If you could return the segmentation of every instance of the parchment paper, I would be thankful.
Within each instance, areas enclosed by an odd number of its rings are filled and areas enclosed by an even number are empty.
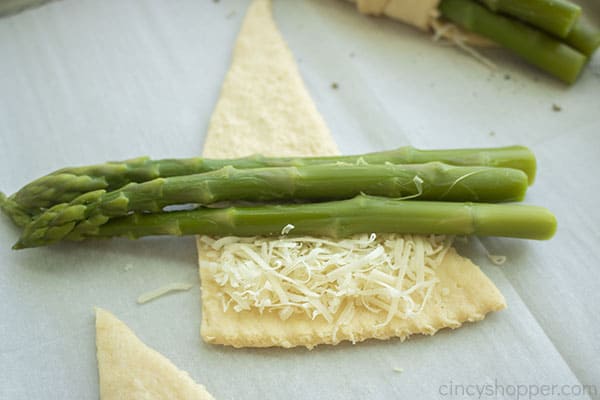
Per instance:
[[[481,243],[473,241],[460,247],[460,251],[482,267],[507,298],[508,310],[488,316],[483,322],[407,341],[369,342],[358,345],[323,346],[313,350],[239,350],[203,344],[199,334],[201,312],[194,238],[155,238],[136,241],[119,240],[69,244],[17,252],[9,249],[19,233],[4,216],[0,217],[0,399],[85,399],[98,397],[92,306],[98,305],[114,312],[146,342],[189,373],[218,399],[285,399],[496,398],[559,398],[559,392],[542,396],[543,385],[568,386],[573,398],[586,385],[594,385],[600,395],[600,317],[599,266],[600,212],[597,204],[600,188],[596,164],[600,154],[600,57],[596,55],[577,84],[570,88],[531,69],[499,49],[484,52],[498,67],[493,71],[451,46],[434,43],[426,35],[391,21],[360,16],[351,5],[335,0],[274,0],[276,20],[297,59],[307,84],[344,154],[374,151],[408,144],[425,148],[510,145],[518,142],[532,147],[539,159],[539,176],[526,201],[546,206],[556,213],[560,227],[555,239],[546,243],[489,238],[481,241],[490,252],[509,257],[502,268],[491,264]],[[32,179],[60,167],[148,155],[157,158],[194,156],[199,153],[247,1],[172,1],[62,0],[0,20],[0,189],[10,194]],[[174,281],[194,282],[194,289],[139,306],[134,302],[139,294]],[[587,13],[600,23],[600,9],[590,1]],[[529,394],[517,395],[517,385],[525,385]],[[477,393],[487,383],[493,392]]]

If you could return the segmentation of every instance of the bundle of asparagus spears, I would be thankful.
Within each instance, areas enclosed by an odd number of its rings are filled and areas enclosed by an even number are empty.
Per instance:
[[[571,84],[576,80],[586,63],[600,45],[600,31],[585,22],[581,17],[582,11],[580,7],[568,0],[442,0],[439,7],[442,16],[468,31],[476,33],[488,38],[512,51],[530,63],[560,79]]]
[[[10,197],[0,194],[0,208],[24,231],[13,249],[43,246],[65,240],[78,240],[124,236],[134,238],[151,235],[181,235],[202,234],[220,236],[281,235],[283,227],[295,227],[290,234],[342,237],[356,233],[385,232],[498,236],[548,240],[556,230],[556,218],[546,209],[538,206],[493,203],[521,201],[535,177],[536,161],[531,151],[521,146],[483,149],[423,150],[405,147],[390,151],[351,156],[300,158],[271,158],[258,156],[236,159],[211,159],[199,158],[154,160],[142,158],[90,166],[61,169],[31,182]]]

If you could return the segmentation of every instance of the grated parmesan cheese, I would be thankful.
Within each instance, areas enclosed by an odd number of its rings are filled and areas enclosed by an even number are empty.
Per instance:
[[[504,255],[494,254],[490,253],[490,252],[482,240],[475,236],[474,238],[483,249],[485,253],[487,258],[494,264],[498,266],[500,266],[506,263],[507,259],[508,258]]]
[[[491,254],[488,253],[487,256],[490,261],[496,265],[500,266],[504,264],[506,262],[507,258],[507,257],[503,255],[499,255]]]
[[[167,294],[176,291],[186,291],[192,288],[193,286],[192,284],[179,282],[175,282],[163,286],[145,293],[139,296],[137,300],[137,304],[143,304],[149,302]]]
[[[206,236],[199,237],[210,249],[200,263],[200,268],[207,268],[221,289],[219,293],[224,311],[231,309],[237,312],[256,310],[260,312],[276,312],[282,321],[296,314],[306,315],[310,319],[322,318],[333,325],[334,334],[353,319],[356,309],[362,308],[381,315],[380,327],[386,326],[394,317],[409,318],[417,315],[422,311],[438,281],[435,272],[452,243],[452,237],[436,235],[426,236],[391,234],[379,235],[367,235],[363,234],[339,241],[310,237],[282,237],[278,239],[255,237],[250,238],[228,237],[217,239]]]
[[[292,224],[288,224],[284,226],[281,231],[281,235],[286,235],[288,234],[296,227]]]

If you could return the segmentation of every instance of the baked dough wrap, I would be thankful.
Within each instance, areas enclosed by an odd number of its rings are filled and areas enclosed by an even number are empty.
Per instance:
[[[440,20],[440,13],[438,9],[441,0],[346,0],[356,4],[358,11],[363,14],[375,16],[385,16],[397,20],[415,27],[421,30],[434,33],[434,38],[444,38],[462,45],[467,44],[477,46],[493,46],[495,43],[479,35],[467,32],[453,24]]]

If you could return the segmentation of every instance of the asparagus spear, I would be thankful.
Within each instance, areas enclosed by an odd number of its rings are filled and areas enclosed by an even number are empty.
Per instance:
[[[600,45],[600,30],[587,22],[579,20],[575,25],[569,35],[565,38],[565,42],[585,55],[591,57],[592,55]]]
[[[563,38],[567,37],[581,14],[581,8],[577,5],[569,1],[563,0],[479,0],[491,10],[495,12],[500,12],[514,17],[557,37]]]
[[[470,201],[493,202],[522,200],[528,187],[527,176],[520,170],[505,168],[449,166],[438,162],[425,164],[399,165],[394,164],[366,165],[349,164],[317,165],[298,167],[281,167],[250,169],[237,169],[230,166],[208,173],[167,178],[160,178],[142,183],[131,183],[119,190],[108,192],[101,190],[86,193],[68,204],[64,203],[52,207],[41,214],[25,227],[21,237],[22,242],[27,243],[32,238],[38,239],[47,237],[49,230],[56,239],[58,230],[65,235],[82,233],[105,223],[111,218],[127,215],[132,212],[160,212],[168,205],[196,204],[205,205],[226,201],[270,202],[275,201],[319,201],[351,198],[361,193],[399,198],[414,197],[425,200]]]
[[[523,23],[494,13],[483,6],[469,0],[442,0],[440,10],[443,16],[460,26],[470,31],[480,34],[493,40],[511,50],[530,63],[564,81],[572,84],[577,78],[587,60],[586,56],[576,50],[552,37]]]
[[[380,233],[395,232],[399,233],[498,236],[543,240],[551,238],[556,231],[556,220],[553,214],[545,208],[527,205],[437,202],[425,201],[405,201],[364,195],[360,195],[352,199],[332,202],[288,205],[266,205],[246,207],[212,208],[202,208],[191,211],[179,211],[151,214],[135,214],[114,219],[85,233],[72,233],[65,236],[60,231],[52,232],[45,238],[32,238],[28,241],[20,241],[12,248],[19,249],[47,245],[64,239],[77,241],[92,238],[106,238],[124,236],[132,239],[152,235],[182,235],[203,234],[217,236],[253,236],[258,235],[273,236],[280,235],[283,228],[289,224],[294,226],[290,233],[294,235],[315,235],[339,238],[358,233],[376,232]]]
[[[27,211],[23,209],[20,205],[10,198],[8,199],[4,193],[0,192],[0,208],[6,215],[10,217],[14,224],[18,226],[24,226],[31,222],[31,218]]]
[[[521,169],[528,175],[530,184],[535,179],[536,163],[534,155],[528,148],[521,146],[473,149],[429,150],[421,150],[408,146],[394,150],[360,155],[328,157],[296,158],[271,158],[258,155],[236,159],[206,159],[202,158],[151,160],[144,157],[131,160],[82,167],[64,168],[31,182],[9,198],[33,215],[39,214],[41,210],[57,204],[68,202],[85,193],[101,189],[112,191],[132,182],[143,182],[162,177],[168,177],[194,174],[217,170],[229,165],[239,169],[324,164],[329,164],[338,162],[355,163],[362,158],[366,163],[375,164],[391,163],[398,164],[408,164],[438,161],[453,165],[503,167]]]
[[[52,0],[2,0],[0,3],[0,17],[15,14],[24,10],[28,8],[39,6]]]

